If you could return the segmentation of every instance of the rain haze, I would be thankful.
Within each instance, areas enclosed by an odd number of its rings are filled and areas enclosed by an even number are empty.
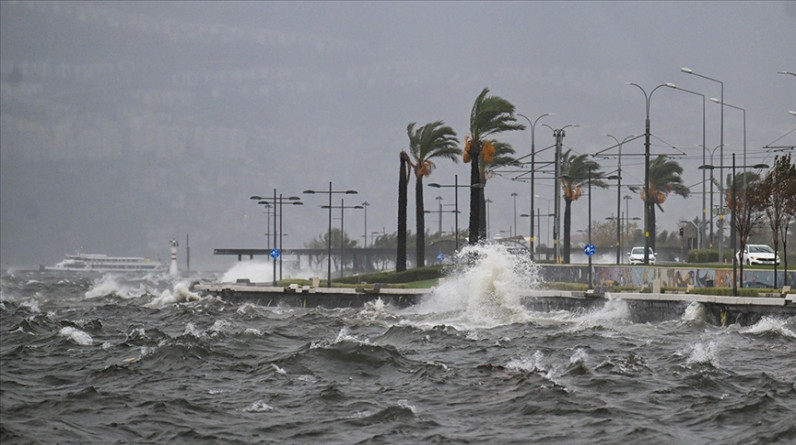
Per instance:
[[[396,232],[399,153],[408,146],[407,125],[442,120],[454,129],[463,145],[473,101],[484,87],[515,104],[516,111],[532,119],[549,112],[534,131],[537,151],[554,144],[551,128],[567,128],[563,148],[592,155],[624,138],[644,133],[645,97],[630,81],[649,91],[666,82],[706,95],[704,144],[711,150],[720,144],[720,106],[708,99],[722,94],[719,83],[681,72],[681,66],[723,82],[724,102],[746,110],[724,107],[724,164],[734,152],[748,164],[773,163],[775,152],[763,147],[795,145],[796,79],[796,68],[796,2],[4,2],[0,3],[0,79],[2,83],[0,217],[2,267],[32,268],[53,264],[74,251],[168,259],[170,239],[184,240],[189,233],[192,269],[226,270],[236,258],[213,256],[213,248],[265,248],[266,213],[249,196],[299,195],[305,205],[284,210],[285,248],[298,248],[327,232],[326,196],[301,194],[304,189],[356,189],[359,195],[345,195],[345,206],[368,202],[368,232]],[[702,97],[662,87],[650,97],[652,154],[678,155],[692,197],[670,196],[657,219],[658,230],[676,230],[679,220],[701,216],[703,118]],[[511,233],[515,229],[513,192],[518,213],[529,213],[529,186],[507,174],[489,179],[489,234]],[[623,146],[623,183],[643,183],[642,137]],[[469,181],[469,165],[440,160],[427,182]],[[593,193],[593,221],[601,221],[616,214],[616,187]],[[551,174],[536,175],[536,206],[546,213],[554,191]],[[345,213],[345,232],[359,241],[365,233],[363,212],[356,210]],[[522,156],[530,153],[530,130],[500,134]],[[452,189],[425,189],[425,209],[435,210],[438,196],[452,204]],[[572,234],[587,227],[586,201],[574,202]],[[642,216],[642,202],[635,193],[629,203],[629,216]],[[596,159],[606,173],[616,170],[616,157]],[[414,231],[414,193],[410,192],[408,229]],[[516,231],[527,236],[527,218],[519,218]],[[426,227],[436,232],[437,214],[426,217]],[[458,199],[465,216],[469,202],[463,191]],[[539,154],[539,160],[550,160],[552,149]],[[444,231],[452,225],[452,215],[443,219]]]

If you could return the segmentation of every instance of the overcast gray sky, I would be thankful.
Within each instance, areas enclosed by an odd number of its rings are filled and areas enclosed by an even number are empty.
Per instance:
[[[644,132],[645,98],[632,81],[649,91],[666,81],[713,98],[720,96],[720,84],[680,72],[682,66],[724,82],[724,102],[746,109],[747,163],[772,162],[773,156],[763,145],[794,145],[796,78],[777,71],[796,72],[796,2],[53,2],[0,2],[1,157],[0,224],[2,266],[28,267],[52,263],[75,251],[168,258],[169,239],[191,236],[192,267],[225,270],[235,259],[211,255],[216,247],[264,247],[265,213],[248,198],[254,194],[300,195],[304,189],[358,189],[359,196],[346,196],[346,206],[368,201],[368,231],[396,231],[398,153],[407,146],[406,124],[443,120],[465,138],[472,101],[485,86],[531,118],[555,112],[541,121],[555,128],[577,123],[566,131],[565,146],[579,153],[595,153],[613,144],[607,133],[619,138]],[[702,98],[695,95],[660,87],[651,98],[652,154],[686,153],[681,161],[687,186],[701,182]],[[517,214],[529,211],[528,184],[497,176],[489,181],[490,232],[511,231],[514,216],[512,192],[518,192]],[[303,196],[304,206],[285,209],[286,247],[297,247],[326,232],[325,196]],[[676,230],[678,220],[700,216],[701,185],[692,198],[670,197],[658,219],[659,229]],[[725,157],[743,153],[743,112],[725,107],[724,127]],[[428,182],[452,183],[455,175],[466,182],[470,165],[440,161]],[[720,106],[708,101],[706,112],[706,146],[715,148],[720,142]],[[594,221],[615,214],[616,188],[594,193]],[[623,182],[643,182],[643,157],[623,159]],[[500,136],[522,155],[530,153],[530,130]],[[539,174],[536,205],[544,211],[552,194],[552,177]],[[364,234],[362,211],[347,211],[344,229],[353,237]],[[453,204],[453,190],[425,189],[425,208],[436,210],[436,195]],[[573,232],[586,227],[586,201],[574,203]],[[537,150],[553,144],[552,132],[538,124],[535,139]],[[643,138],[625,145],[623,153],[643,153]],[[629,216],[641,216],[641,202],[634,194]],[[599,160],[605,172],[616,168],[616,159]],[[429,215],[425,226],[436,230],[436,215]],[[520,218],[520,233],[527,233],[527,219]],[[442,221],[447,231],[452,225],[451,215]],[[408,228],[415,229],[412,210]],[[549,160],[552,149],[539,156]],[[466,194],[459,203],[466,210]]]

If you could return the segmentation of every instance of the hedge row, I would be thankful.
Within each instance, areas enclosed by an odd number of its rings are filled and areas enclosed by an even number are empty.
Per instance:
[[[400,272],[383,272],[367,274],[363,274],[334,279],[335,282],[342,283],[355,284],[364,282],[373,284],[378,283],[405,283],[435,279],[439,278],[443,276],[443,266],[438,265],[419,268],[415,268]]]

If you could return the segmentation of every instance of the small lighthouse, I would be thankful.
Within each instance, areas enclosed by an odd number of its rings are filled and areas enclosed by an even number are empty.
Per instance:
[[[177,257],[177,253],[178,241],[175,239],[171,239],[171,259],[169,271],[170,275],[178,275]]]

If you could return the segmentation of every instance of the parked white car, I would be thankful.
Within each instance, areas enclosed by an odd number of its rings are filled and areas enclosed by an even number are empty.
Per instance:
[[[743,256],[740,255],[740,251],[736,253],[736,258],[738,262],[742,262],[748,265],[769,265],[780,264],[780,259],[769,245],[755,244],[747,244],[744,249]]]
[[[633,247],[629,254],[629,264],[644,264],[644,246],[640,247]],[[649,248],[649,264],[655,264],[656,258],[655,254],[652,248]]]

